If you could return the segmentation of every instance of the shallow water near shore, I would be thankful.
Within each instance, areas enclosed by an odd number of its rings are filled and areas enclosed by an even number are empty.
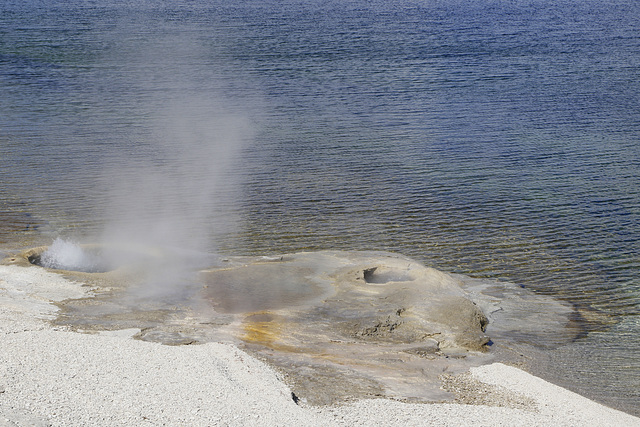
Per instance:
[[[549,359],[534,373],[591,397],[637,414],[640,406],[640,312],[640,191],[639,40],[640,10],[635,2],[490,2],[481,6],[470,2],[330,2],[317,7],[300,2],[179,3],[145,2],[140,4],[56,2],[43,6],[6,3],[0,18],[0,251],[7,253],[52,243],[57,237],[94,244],[124,236],[224,256],[267,256],[311,250],[387,250],[411,257],[429,266],[481,280],[496,279],[562,300],[579,308],[572,321],[582,333],[574,342],[553,347],[533,342]]]

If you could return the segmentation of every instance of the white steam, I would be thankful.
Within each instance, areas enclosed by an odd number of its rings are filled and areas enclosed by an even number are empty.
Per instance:
[[[108,198],[110,202],[107,225],[104,235],[105,243],[120,245],[124,244],[162,246],[194,250],[210,250],[214,248],[216,234],[233,226],[230,209],[238,190],[237,182],[233,180],[230,168],[235,163],[245,137],[243,130],[247,125],[243,121],[233,117],[224,118],[212,115],[206,120],[199,119],[203,106],[191,103],[178,106],[165,113],[164,118],[158,122],[159,133],[154,145],[155,151],[149,158],[123,159],[123,163],[109,178]]]
[[[149,267],[146,293],[153,294],[168,292],[188,281],[199,254],[216,251],[216,237],[234,227],[233,206],[240,189],[234,173],[243,146],[252,135],[249,119],[241,112],[237,102],[229,102],[221,93],[224,82],[210,53],[194,40],[166,36],[154,38],[118,59],[124,62],[118,80],[130,81],[132,91],[144,101],[140,104],[142,127],[147,130],[141,140],[127,143],[110,167],[106,168],[103,179],[107,204],[103,217],[107,219],[101,242],[108,247],[120,247],[131,253],[149,248],[160,251],[166,255]]]

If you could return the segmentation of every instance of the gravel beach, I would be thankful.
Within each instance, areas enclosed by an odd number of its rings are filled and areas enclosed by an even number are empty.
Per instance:
[[[55,315],[56,307],[49,302],[78,297],[87,291],[55,274],[36,268],[0,265],[0,426],[173,425],[211,426],[220,425],[252,426],[291,425],[309,426],[354,425],[496,426],[500,425],[557,426],[640,426],[640,418],[606,407],[513,367],[497,363],[472,369],[458,379],[464,401],[481,403],[411,404],[383,399],[363,400],[331,406],[309,406],[295,402],[288,387],[271,367],[229,344],[209,343],[200,345],[170,346],[132,339],[136,329],[86,334],[53,327],[47,322]]]

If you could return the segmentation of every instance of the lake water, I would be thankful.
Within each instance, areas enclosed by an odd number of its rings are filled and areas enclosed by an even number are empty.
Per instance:
[[[8,251],[51,242],[58,237],[89,241],[117,237],[234,255],[264,255],[318,249],[386,250],[401,253],[445,271],[512,282],[571,302],[594,314],[578,319],[587,333],[579,341],[551,351],[552,364],[539,374],[596,399],[638,414],[640,391],[640,4],[633,1],[357,1],[297,2],[293,1],[185,2],[5,1],[0,8],[0,248]]]

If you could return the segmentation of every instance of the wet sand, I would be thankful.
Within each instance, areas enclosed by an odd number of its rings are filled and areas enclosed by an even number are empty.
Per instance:
[[[446,377],[446,389],[458,395],[455,403],[408,403],[384,398],[348,400],[331,405],[309,405],[295,397],[279,372],[233,345],[212,342],[199,345],[170,346],[133,339],[139,329],[84,333],[73,332],[69,327],[51,325],[58,309],[52,302],[85,296],[91,293],[91,288],[40,268],[1,265],[0,273],[0,425],[291,425],[487,425],[589,425],[640,426],[640,419],[606,407],[535,377],[519,369],[499,363],[472,368],[460,375]]]

